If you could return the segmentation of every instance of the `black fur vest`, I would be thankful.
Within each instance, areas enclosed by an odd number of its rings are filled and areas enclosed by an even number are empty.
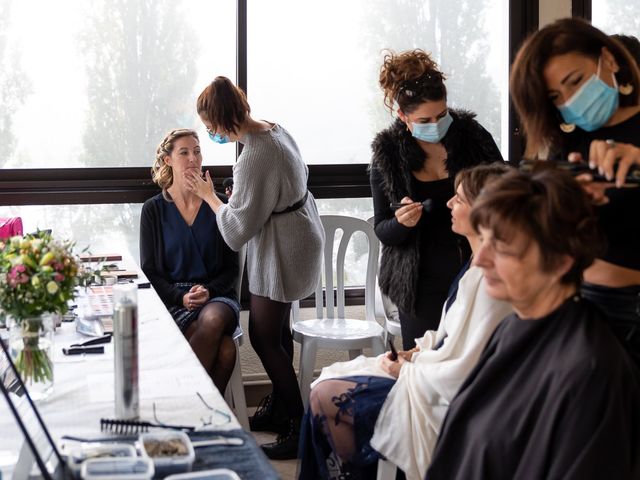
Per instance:
[[[377,134],[372,144],[373,154],[370,168],[378,171],[382,179],[381,187],[390,202],[398,202],[405,196],[413,198],[412,177],[412,166],[420,165],[424,162],[425,154],[402,121],[397,119],[391,126]],[[420,238],[419,229],[415,229],[403,245],[388,246],[383,244],[379,275],[380,289],[405,313],[414,314],[418,281],[418,268],[420,264]],[[491,135],[474,119],[475,114],[467,111],[451,109],[450,112],[454,120],[442,141],[447,153],[446,166],[449,176],[453,178],[461,169],[503,159]]]

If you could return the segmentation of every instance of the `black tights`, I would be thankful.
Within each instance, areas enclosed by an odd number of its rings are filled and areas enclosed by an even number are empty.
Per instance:
[[[289,319],[291,304],[279,302],[268,298],[251,294],[250,299],[249,332],[250,342],[260,359],[268,376],[272,380],[274,394],[282,401],[290,418],[294,419],[301,418],[303,414],[303,406],[299,387],[293,366],[293,339],[289,324]]]

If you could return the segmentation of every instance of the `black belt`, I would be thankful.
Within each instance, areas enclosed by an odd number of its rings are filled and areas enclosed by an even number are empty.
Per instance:
[[[306,203],[309,193],[308,189],[303,197],[303,198],[298,201],[297,202],[281,211],[276,212],[275,210],[272,214],[272,215],[276,215],[293,212],[301,208]]]

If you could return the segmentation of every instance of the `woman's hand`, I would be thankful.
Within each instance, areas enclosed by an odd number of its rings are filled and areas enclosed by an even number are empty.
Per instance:
[[[390,356],[391,352],[387,352],[387,354],[380,358],[380,365],[383,370],[390,375],[398,379],[402,366],[407,362],[402,354],[407,352],[398,352],[398,356],[397,361],[391,360]]]
[[[412,361],[412,357],[414,353],[420,351],[420,348],[416,346],[412,349],[407,351],[399,351],[398,353],[398,357],[402,357],[405,361],[411,362]]]
[[[422,202],[415,202],[408,197],[404,197],[400,203],[407,205],[396,210],[395,215],[398,222],[405,227],[412,228],[416,226],[422,216],[423,210]]]
[[[612,140],[595,140],[590,143],[589,157],[588,162],[591,169],[597,169],[600,174],[605,176],[612,183],[603,183],[604,187],[599,189],[602,190],[613,186],[622,187],[625,183],[626,176],[630,168],[634,165],[640,165],[640,148],[630,144],[624,143],[619,143]],[[569,162],[579,163],[584,161],[580,153],[576,152],[571,152],[568,157]],[[590,180],[585,174],[582,180]],[[614,172],[617,164],[617,170]],[[589,190],[586,191],[591,194]]]
[[[640,149],[634,145],[623,143],[619,143],[612,140],[595,140],[590,143],[589,160],[589,164],[590,168],[598,170],[600,174],[605,176],[607,180],[614,181],[617,187],[621,187],[624,185],[626,176],[632,165],[640,165]],[[617,164],[617,170],[614,172]]]
[[[203,306],[209,299],[209,292],[207,288],[201,285],[194,285],[183,297],[183,304],[185,308],[190,311],[194,310]]]
[[[598,206],[606,204],[610,201],[605,192],[607,189],[612,187],[616,184],[607,182],[594,182],[592,174],[586,173],[575,176],[576,180],[587,194],[590,198],[593,204]],[[581,154],[578,152],[573,152],[568,155],[568,160],[573,163],[584,163]]]
[[[190,171],[185,174],[185,182],[187,190],[201,198],[210,206],[215,213],[217,213],[218,209],[223,203],[214,192],[213,183],[210,177],[209,171],[206,170],[204,180],[196,171]]]

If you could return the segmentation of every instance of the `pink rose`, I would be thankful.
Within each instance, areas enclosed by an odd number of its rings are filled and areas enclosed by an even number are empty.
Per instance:
[[[65,276],[64,275],[60,273],[56,273],[53,278],[54,278],[54,281],[58,282],[62,282],[65,278]]]
[[[17,265],[13,267],[8,274],[10,286],[11,285],[15,287],[16,284],[23,284],[29,282],[29,276],[23,272],[27,271],[26,270],[26,266],[22,265]]]

